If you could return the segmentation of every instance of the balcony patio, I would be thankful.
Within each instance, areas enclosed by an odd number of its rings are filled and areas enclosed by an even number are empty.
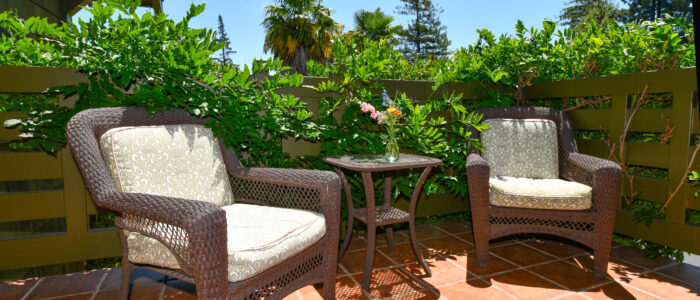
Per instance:
[[[647,259],[643,251],[620,245],[613,245],[607,280],[594,278],[590,270],[592,261],[589,250],[565,240],[551,237],[525,236],[492,241],[490,265],[487,269],[477,267],[474,256],[471,227],[467,221],[454,220],[417,226],[417,236],[423,253],[433,273],[431,277],[424,276],[410,249],[407,233],[403,230],[395,233],[396,251],[390,252],[384,243],[384,239],[380,237],[370,291],[362,291],[359,285],[362,279],[362,268],[364,264],[365,240],[361,237],[355,239],[339,265],[336,292],[336,299],[575,299],[700,299],[700,268],[665,258]],[[0,299],[118,299],[121,269],[115,268],[1,283],[0,288]],[[132,277],[131,299],[195,299],[194,285],[145,270],[139,270]],[[286,299],[321,299],[319,292],[311,285],[290,294]]]

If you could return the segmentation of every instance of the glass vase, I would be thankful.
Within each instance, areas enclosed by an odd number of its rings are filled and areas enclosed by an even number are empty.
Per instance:
[[[386,146],[385,159],[390,162],[393,162],[398,160],[400,155],[398,141],[396,138],[395,132],[395,128],[389,128],[386,142]]]

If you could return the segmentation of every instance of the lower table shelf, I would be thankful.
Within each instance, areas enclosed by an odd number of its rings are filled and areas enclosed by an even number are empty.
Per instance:
[[[376,225],[380,226],[402,222],[408,222],[410,219],[410,214],[400,209],[393,207],[387,207],[381,206],[375,208],[376,220]],[[356,208],[353,212],[354,217],[359,220],[366,224],[367,224],[368,220],[367,213],[367,208]]]

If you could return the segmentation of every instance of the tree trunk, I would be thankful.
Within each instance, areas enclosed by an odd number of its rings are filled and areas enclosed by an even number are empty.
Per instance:
[[[308,75],[307,63],[310,59],[310,49],[305,46],[298,46],[295,52],[295,56],[291,61],[287,62],[285,61],[285,65],[289,66],[295,71],[303,75]]]

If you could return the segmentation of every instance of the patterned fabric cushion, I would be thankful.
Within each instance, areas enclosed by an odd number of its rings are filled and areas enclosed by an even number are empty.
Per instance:
[[[127,127],[114,128],[104,133],[100,139],[102,154],[113,179],[121,191],[134,192],[205,201],[220,205],[226,205],[234,203],[228,177],[219,146],[210,129],[199,125],[184,124],[178,125]]]
[[[497,176],[489,178],[489,197],[491,205],[524,208],[550,209],[567,210],[578,210],[589,209],[592,204],[592,188],[586,185],[575,182],[558,179],[542,179],[520,178],[504,176]]]
[[[558,149],[556,124],[552,120],[538,119],[487,119],[483,123],[489,125],[489,129],[483,131],[481,141],[484,148],[483,156],[490,168],[490,176],[508,176],[534,178],[548,178],[555,179],[559,177],[558,162]]]
[[[256,275],[292,256],[296,255],[322,238],[326,231],[324,215],[315,212],[285,208],[270,207],[238,203],[223,207],[226,213],[227,225],[228,273],[228,281],[234,282],[246,279]],[[129,260],[136,263],[144,263],[176,269],[181,268],[171,252],[162,244],[154,239],[136,233],[130,232],[127,238]]]

